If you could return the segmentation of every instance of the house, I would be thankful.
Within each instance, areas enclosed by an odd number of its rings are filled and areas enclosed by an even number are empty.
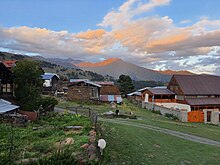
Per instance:
[[[9,67],[2,62],[0,60],[0,97],[6,97],[4,98],[11,97],[13,96],[13,85],[12,74],[11,67]]]
[[[68,100],[73,101],[77,100],[86,101],[95,100],[99,100],[100,91],[101,85],[97,84],[86,79],[71,79],[70,81],[70,85],[68,85],[67,98]]]
[[[176,102],[190,105],[192,111],[196,110],[213,109],[220,109],[220,78],[219,76],[207,75],[173,75],[173,76],[170,81],[167,88],[171,91],[175,93],[176,97]]]
[[[10,102],[3,99],[0,99],[0,114],[9,113],[13,113],[19,109],[19,106],[15,105],[14,105]]]
[[[12,68],[16,66],[17,60],[4,60],[3,63],[7,68],[11,70]]]
[[[100,94],[100,101],[105,102],[115,102],[120,103],[122,102],[122,98],[120,94],[120,92],[117,86],[115,85],[109,84],[110,83],[106,84],[102,84]]]
[[[167,87],[155,87],[153,88],[146,88],[146,89],[141,91],[142,98],[144,98],[144,101],[147,102],[153,102],[157,103],[168,102],[175,102],[175,93],[167,89]]]
[[[57,89],[58,82],[60,79],[58,75],[53,73],[43,73],[45,74],[41,75],[43,82],[43,93],[48,93],[55,92]]]

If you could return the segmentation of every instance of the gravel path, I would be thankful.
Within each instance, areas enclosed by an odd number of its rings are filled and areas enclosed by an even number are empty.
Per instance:
[[[150,125],[137,123],[127,121],[118,119],[109,119],[99,118],[100,121],[109,122],[113,123],[118,124],[126,125],[140,128],[152,130],[163,133],[174,136],[180,138],[196,142],[203,144],[211,145],[213,146],[220,147],[220,142],[205,138],[180,132],[176,131],[175,131],[168,129],[163,128]]]

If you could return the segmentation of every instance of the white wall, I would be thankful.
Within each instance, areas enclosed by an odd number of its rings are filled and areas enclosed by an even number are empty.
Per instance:
[[[147,94],[145,94],[145,102],[150,102],[148,101],[149,95]]]
[[[52,85],[51,80],[44,80],[43,87],[51,87]]]
[[[183,109],[188,111],[186,112],[190,112],[191,111],[191,107],[190,106],[186,104],[174,103],[154,103],[157,105],[162,106],[167,108],[171,108],[178,109],[182,110]]]

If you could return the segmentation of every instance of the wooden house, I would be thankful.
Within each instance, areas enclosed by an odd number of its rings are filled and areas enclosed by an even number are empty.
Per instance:
[[[95,100],[99,100],[100,91],[101,85],[94,83],[88,80],[82,80],[78,79],[80,80],[72,80],[70,84],[69,86],[68,84],[67,99],[71,101],[79,100],[84,101]]]
[[[11,68],[9,68],[2,62],[0,62],[0,97],[6,98],[8,97],[12,97],[13,95],[13,84],[12,73]]]
[[[219,76],[207,75],[173,75],[173,76],[170,81],[167,88],[171,91],[175,93],[176,97],[176,102],[178,103],[182,103],[190,105],[192,111],[194,110],[215,109],[220,109],[220,78]]]
[[[142,98],[143,101],[148,102],[162,103],[165,102],[163,103],[171,102],[175,102],[175,93],[171,91],[165,87],[156,87],[152,88],[147,88],[141,92]]]

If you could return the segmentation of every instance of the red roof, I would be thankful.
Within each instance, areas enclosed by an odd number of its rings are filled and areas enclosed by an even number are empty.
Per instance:
[[[4,62],[3,60],[3,64],[8,68],[11,68],[15,66],[15,62],[16,64],[17,60],[5,60]]]

